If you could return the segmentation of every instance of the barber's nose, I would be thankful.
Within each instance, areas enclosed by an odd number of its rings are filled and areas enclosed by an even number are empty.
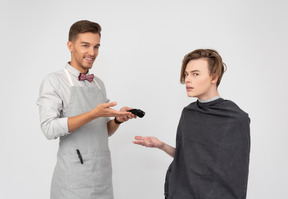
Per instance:
[[[88,52],[90,55],[94,55],[94,48],[92,47],[91,49],[90,47]]]

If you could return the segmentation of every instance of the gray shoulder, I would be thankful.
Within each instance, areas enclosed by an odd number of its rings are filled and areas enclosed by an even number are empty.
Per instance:
[[[60,84],[60,81],[59,80],[66,77],[64,70],[58,70],[60,71],[53,72],[45,76],[42,82],[42,85],[46,85],[48,84],[54,87],[54,88],[58,88]]]
[[[56,80],[54,79],[63,78],[65,75],[66,77],[64,70],[60,70],[58,71],[57,71],[50,73],[44,77],[44,80],[48,80],[52,79]]]

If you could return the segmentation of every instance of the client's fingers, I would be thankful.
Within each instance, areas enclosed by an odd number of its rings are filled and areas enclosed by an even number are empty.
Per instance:
[[[146,137],[139,136],[135,136],[135,139],[138,140],[142,140]]]

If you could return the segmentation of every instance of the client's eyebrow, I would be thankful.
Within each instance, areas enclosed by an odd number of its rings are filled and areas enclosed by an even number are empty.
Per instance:
[[[191,71],[185,71],[186,73],[190,73],[188,72],[192,73],[197,72],[201,72],[198,70],[193,70]]]

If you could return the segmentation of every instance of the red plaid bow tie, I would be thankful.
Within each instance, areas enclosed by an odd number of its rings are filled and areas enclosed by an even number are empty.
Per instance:
[[[80,73],[78,77],[79,81],[88,80],[90,82],[92,82],[94,78],[94,74],[86,75],[82,73]]]

